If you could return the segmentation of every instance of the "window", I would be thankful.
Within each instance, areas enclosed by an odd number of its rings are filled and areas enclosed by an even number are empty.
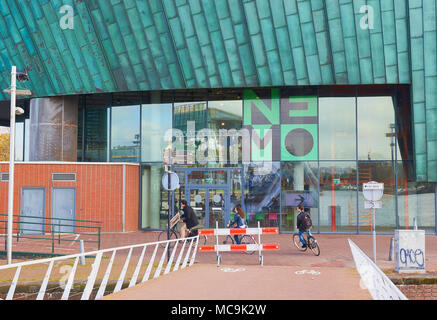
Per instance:
[[[222,165],[227,165],[234,166],[239,163],[241,163],[242,156],[241,152],[242,148],[242,138],[238,138],[238,132],[242,126],[243,103],[242,100],[225,100],[221,101],[208,101],[208,128],[214,132],[215,138],[216,159],[208,165],[219,163]]]
[[[305,211],[310,213],[313,225],[313,232],[317,232],[318,228],[319,201],[318,188],[318,162],[283,162],[281,165],[281,206],[282,210],[281,215],[281,227],[283,231],[294,231],[296,227],[296,219],[298,214],[297,207],[300,203],[305,207]]]
[[[341,162],[335,160],[330,162],[320,162],[320,230],[327,232],[356,232],[357,224],[357,170],[355,161]]]
[[[426,230],[426,232],[435,233],[435,219],[436,221],[435,212],[436,200],[435,187],[435,183],[421,182],[416,182],[414,178],[414,169],[412,161],[398,161],[397,166],[398,173],[397,196],[399,224],[399,228],[406,229],[413,229],[415,224],[417,225],[418,229]]]
[[[139,162],[140,138],[140,105],[134,105],[132,106],[119,106],[111,108],[111,162]]]
[[[141,161],[148,162],[162,161],[163,149],[169,144],[165,139],[165,135],[167,131],[172,129],[172,103],[166,103],[162,104],[156,103],[158,104],[143,104],[141,107],[141,136],[142,140],[141,147]]]
[[[370,227],[365,230],[365,226],[369,226],[367,222],[371,213],[371,209],[365,209],[364,198],[362,190],[363,188],[363,183],[366,183],[370,181],[375,181],[380,183],[384,183],[384,193],[382,199],[382,208],[376,210],[376,232],[393,232],[396,225],[396,199],[395,176],[395,168],[394,163],[387,161],[372,161],[370,162],[358,161],[358,175],[359,179],[358,190],[358,206],[359,210],[360,232],[365,231],[371,231]]]
[[[245,189],[244,200],[245,204],[247,221],[249,226],[256,227],[259,221],[261,227],[268,226],[279,226],[280,202],[280,191],[281,171],[279,162],[255,162],[257,163],[244,164],[245,182],[244,191]]]
[[[85,146],[84,161],[89,162],[106,162],[108,159],[108,125],[109,113],[111,101],[111,96],[108,94],[103,94],[101,95],[98,94],[86,96],[86,107],[84,117],[84,127],[85,125],[83,141]]]
[[[395,123],[393,98],[389,96],[382,97],[357,97],[358,131],[358,160],[395,160],[395,145],[392,137],[395,132]]]
[[[354,97],[342,97],[340,98],[319,98],[319,156],[321,160],[356,160],[356,110]]]

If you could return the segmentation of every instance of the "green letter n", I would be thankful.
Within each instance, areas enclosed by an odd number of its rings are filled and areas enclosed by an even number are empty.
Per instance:
[[[247,89],[244,92],[244,125],[265,125],[269,124],[272,125],[279,124],[280,120],[280,106],[279,89],[271,89],[271,99],[264,100],[259,98],[257,94],[253,90]]]

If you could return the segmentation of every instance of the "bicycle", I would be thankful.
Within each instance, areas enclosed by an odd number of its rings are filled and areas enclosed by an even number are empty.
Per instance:
[[[253,236],[249,235],[238,235],[240,243],[240,244],[244,244],[248,245],[251,244],[255,244],[257,243]],[[223,244],[227,244],[228,240],[229,238],[233,246],[235,244],[235,240],[233,236],[229,235],[228,234],[223,242]],[[256,251],[253,250],[251,251],[242,251],[246,254],[251,255]]]
[[[298,233],[293,234],[293,240],[294,244],[298,249],[298,250],[303,252],[310,248],[313,253],[316,257],[320,255],[320,249],[317,241],[311,233],[309,229],[307,232],[303,232],[302,236],[304,237],[306,244],[306,246],[302,248],[302,244]],[[305,239],[305,235],[306,235],[306,239]]]
[[[170,222],[170,234],[169,240],[174,240],[182,238],[180,233],[176,228],[180,220],[180,214],[176,214],[172,219]],[[159,233],[158,238],[159,242],[168,240],[168,230],[164,230]],[[189,229],[189,233],[188,237],[194,237],[198,235],[198,229],[202,227],[198,226],[192,227],[194,228]],[[205,235],[201,235],[203,236],[199,236],[199,243],[203,245],[205,245],[207,241],[207,236]],[[169,243],[170,249],[177,242],[175,241]],[[166,243],[164,242],[159,245],[164,248],[166,247]]]

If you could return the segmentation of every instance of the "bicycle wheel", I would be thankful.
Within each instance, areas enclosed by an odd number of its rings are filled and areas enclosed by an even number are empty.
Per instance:
[[[207,241],[207,236],[203,235],[201,236],[199,236],[199,243],[202,245],[206,245]]]
[[[245,244],[247,245],[252,244],[256,244],[256,242],[254,238],[252,236],[248,235],[243,235],[240,242],[241,244]],[[244,251],[245,254],[249,254],[250,255],[254,253],[256,251],[254,250],[250,250],[248,251]]]
[[[320,249],[318,245],[317,240],[313,237],[309,237],[308,240],[308,245],[315,256],[319,256],[320,254]]]
[[[296,232],[293,236],[293,242],[296,247],[299,251],[306,251],[307,249],[307,247],[305,247],[303,248],[298,234]]]
[[[225,244],[229,243],[228,242],[228,241],[232,244],[234,244],[234,239],[229,235],[227,235],[225,239],[222,243]]]
[[[158,241],[164,241],[168,240],[168,237],[167,230],[161,231],[158,237]],[[170,240],[174,240],[179,238],[178,234],[173,230],[170,230]],[[170,242],[169,245],[170,248],[174,246],[176,242],[174,241],[172,242]],[[166,243],[164,242],[159,245],[163,248],[167,247],[166,246]]]

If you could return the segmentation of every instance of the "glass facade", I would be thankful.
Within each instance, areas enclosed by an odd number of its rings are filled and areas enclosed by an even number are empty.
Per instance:
[[[313,232],[367,233],[372,231],[372,221],[369,209],[365,209],[362,187],[363,183],[374,181],[385,183],[381,209],[376,209],[376,232],[391,233],[397,228],[413,228],[415,224],[429,233],[436,233],[436,184],[416,182],[414,170],[409,86],[393,86],[335,86],[284,88],[261,88],[176,91],[86,96],[79,122],[81,134],[79,144],[83,151],[78,152],[79,161],[129,161],[141,163],[141,198],[140,227],[144,229],[166,228],[168,205],[178,209],[180,199],[188,199],[203,225],[214,228],[216,223],[222,225],[232,217],[232,208],[237,204],[242,204],[249,226],[279,226],[281,232],[294,232],[296,228],[296,206],[302,203],[313,218]],[[173,168],[179,176],[180,186],[169,199],[168,194],[161,186],[161,178],[163,174],[162,153],[170,141],[179,154]]]

